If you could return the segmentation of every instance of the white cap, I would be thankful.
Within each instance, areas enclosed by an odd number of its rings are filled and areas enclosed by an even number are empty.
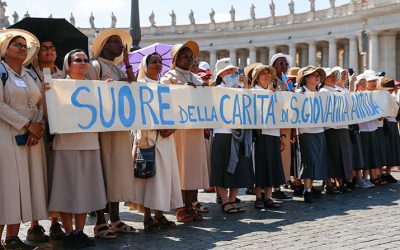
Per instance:
[[[341,77],[340,75],[341,73],[339,72],[341,71],[334,68],[330,69],[332,68],[323,68],[324,72],[325,70],[326,76],[326,77],[330,76],[333,73],[335,73],[335,77],[336,77],[335,81],[337,82],[340,78]]]
[[[289,66],[291,66],[293,62],[293,60],[292,56],[285,54],[282,53],[278,53],[273,55],[270,61],[270,65],[273,66],[274,62],[279,58],[286,58],[287,62],[288,62]]]
[[[376,72],[372,70],[366,70],[366,72],[365,70],[363,74],[362,74],[367,81],[379,80],[379,78],[380,77],[376,76]]]
[[[210,66],[207,62],[203,61],[202,60],[199,64],[199,69],[206,71],[206,70],[210,70]]]

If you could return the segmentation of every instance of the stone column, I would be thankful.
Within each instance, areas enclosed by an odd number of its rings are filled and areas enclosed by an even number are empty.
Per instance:
[[[322,66],[325,67],[329,67],[329,46],[326,46],[322,47]]]
[[[260,53],[260,63],[267,64],[269,64],[268,59],[267,52],[265,48],[263,48]]]
[[[354,69],[354,71],[357,75],[359,71],[359,63],[358,65],[359,59],[359,54],[358,49],[357,36],[355,36],[349,38],[349,67]]]
[[[215,49],[211,49],[210,52],[210,69],[212,73],[214,70],[217,59],[216,51]]]
[[[343,65],[344,68],[349,68],[349,44],[345,44],[344,47]]]
[[[301,49],[301,65],[299,66],[303,67],[307,67],[305,66],[309,65],[308,60],[308,49],[304,47],[304,48]]]
[[[371,69],[377,71],[379,66],[378,43],[378,36],[375,32],[369,34],[369,69]]]
[[[241,68],[245,68],[243,67],[247,66],[247,55],[246,50],[242,49],[240,52],[239,56],[240,60],[240,65],[237,65]]]
[[[338,65],[337,60],[337,43],[336,39],[331,39],[329,42],[329,67],[333,68],[334,67]]]
[[[231,48],[230,50],[229,48],[229,55],[231,63],[236,66],[237,64],[237,59],[236,50],[235,48]]]
[[[272,56],[276,54],[276,46],[269,46],[269,64],[271,62]]]
[[[386,72],[386,76],[390,78],[395,79],[396,77],[396,34],[392,32],[386,32],[383,36],[383,42],[385,45],[383,48],[381,59],[382,65],[381,63],[381,68],[376,70],[381,70]]]
[[[257,62],[256,61],[256,47],[251,47],[249,48],[249,52],[250,64]]]
[[[315,66],[316,64],[316,42],[314,41],[310,41],[309,44],[309,65],[311,65]]]
[[[293,61],[291,63],[293,64],[289,66],[297,66],[296,63],[296,45],[295,43],[291,43],[290,45],[289,43],[289,55],[292,57]]]

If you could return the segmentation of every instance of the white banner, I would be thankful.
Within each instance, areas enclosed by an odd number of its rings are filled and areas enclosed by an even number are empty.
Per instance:
[[[377,91],[345,94],[341,93],[313,93],[271,92],[267,90],[251,89],[236,89],[213,87],[197,87],[156,84],[133,83],[119,82],[58,80],[53,80],[52,89],[46,92],[48,114],[51,133],[95,132],[140,129],[159,129],[172,128],[179,129],[202,128],[283,128],[328,127],[358,123],[388,116],[396,116],[399,107],[387,91]]]

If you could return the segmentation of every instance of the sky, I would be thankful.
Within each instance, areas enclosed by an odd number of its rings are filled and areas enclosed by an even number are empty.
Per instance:
[[[76,26],[81,28],[90,27],[89,20],[90,13],[93,12],[95,19],[95,26],[101,28],[110,26],[111,22],[111,12],[113,12],[117,18],[117,27],[129,27],[130,21],[131,0],[28,0],[6,0],[7,5],[6,10],[6,14],[9,18],[11,24],[13,21],[12,14],[16,11],[21,19],[28,10],[31,17],[49,17],[51,13],[53,17],[69,19],[71,12],[74,16],[76,21]],[[139,0],[140,21],[142,27],[150,26],[149,17],[154,10],[156,26],[170,25],[171,20],[169,14],[173,8],[177,18],[177,25],[189,24],[188,14],[192,8],[197,23],[209,23],[209,15],[212,7],[216,13],[215,18],[216,22],[229,21],[230,17],[229,11],[232,4],[236,11],[236,20],[250,19],[250,8],[251,4],[255,5],[256,18],[260,18],[270,16],[269,4],[272,0],[202,0],[198,1],[188,0]],[[276,16],[289,14],[288,4],[291,0],[274,0],[276,8]],[[308,0],[294,0],[295,4],[295,13],[308,12],[310,5]],[[316,9],[324,9],[330,6],[329,0],[316,0]],[[350,2],[350,0],[336,0],[336,7]]]

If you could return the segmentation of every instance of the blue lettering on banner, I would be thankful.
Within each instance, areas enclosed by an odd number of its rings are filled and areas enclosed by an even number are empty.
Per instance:
[[[178,122],[182,124],[187,122],[188,120],[188,115],[184,108],[183,108],[179,105],[180,121]]]
[[[253,101],[254,99],[253,103],[254,103],[253,107],[254,123],[255,124],[257,124],[258,121],[257,116],[258,112],[257,111],[257,96],[255,93],[253,96]]]
[[[245,94],[242,95],[242,100],[243,112],[242,110],[243,116],[243,123],[244,125],[249,124],[251,125],[252,123],[251,116],[249,110],[248,110],[251,105],[252,105],[252,101],[250,96]]]
[[[385,113],[384,112],[384,111],[373,99],[373,95],[374,94],[370,93],[370,101],[371,105],[373,108],[375,112],[375,114]]]
[[[210,120],[207,120],[212,122],[213,121],[218,122],[218,120],[215,108],[213,105],[211,112],[211,116]],[[205,108],[206,110],[206,107]]]
[[[261,99],[261,108],[260,106],[261,112],[261,124],[264,124],[264,99],[268,99],[270,97],[267,95],[256,95],[258,96],[256,97]]]
[[[306,97],[303,103],[301,113],[302,123],[307,123],[309,119],[310,115],[310,114],[305,112],[306,110],[305,105],[306,107],[307,102],[309,102],[309,99],[307,98]]]
[[[265,124],[269,124],[269,119],[272,119],[272,124],[274,125],[276,124],[275,117],[274,106],[275,102],[277,102],[276,98],[276,94],[272,95],[271,94],[270,102],[269,102],[267,114],[265,120]]]
[[[112,107],[112,111],[110,120],[108,122],[105,120],[104,113],[103,102],[102,100],[101,89],[99,85],[98,90],[99,103],[100,111],[100,118],[101,122],[104,127],[109,128],[114,124],[115,118],[115,94],[114,87],[111,87],[111,91]]]
[[[226,124],[231,124],[232,122],[232,120],[230,120],[230,121],[225,118],[224,111],[224,103],[226,102],[224,102],[227,98],[229,101],[230,97],[229,95],[223,95],[220,100],[220,116],[222,121]]]
[[[196,107],[192,105],[188,105],[188,111],[189,121],[194,123],[198,121],[193,117],[194,116],[193,112],[195,108]]]
[[[199,122],[203,122],[207,120],[206,119],[202,117],[201,111],[200,110],[200,106],[196,106],[198,117]],[[205,113],[207,111],[206,108],[204,109]],[[207,113],[204,114],[207,115]]]
[[[132,93],[130,87],[126,86],[122,86],[119,91],[118,102],[118,111],[120,120],[123,126],[127,127],[131,127],[133,125],[135,118],[136,112],[136,108]],[[125,99],[128,101],[129,113],[128,117],[125,117]]]
[[[142,124],[147,124],[145,109],[145,105],[146,105],[153,120],[154,124],[158,125],[160,123],[159,122],[155,113],[150,104],[153,100],[154,99],[154,95],[153,91],[150,87],[146,86],[140,86],[139,88],[139,92],[141,108]],[[144,91],[145,91],[149,94],[149,98],[148,100],[144,100]]]
[[[84,129],[84,130],[89,129],[93,126],[96,121],[97,117],[97,112],[96,108],[92,105],[88,104],[83,104],[78,101],[78,96],[81,91],[85,91],[89,93],[90,93],[90,89],[89,88],[84,86],[80,86],[72,93],[71,97],[71,101],[72,105],[73,105],[80,108],[85,108],[89,109],[92,114],[92,118],[91,120],[86,126],[78,123],[79,128]]]
[[[239,124],[242,125],[243,123],[241,112],[240,104],[239,99],[239,98],[238,94],[235,94],[234,104],[233,109],[233,113],[232,115],[233,119],[233,123],[231,124],[236,124],[236,118],[239,118]]]
[[[351,96],[352,102],[352,108],[351,115],[351,119],[353,120],[357,119],[355,117],[356,115],[358,120],[360,117],[359,112],[357,107],[358,103],[357,99],[355,95],[353,95]]]
[[[173,125],[176,123],[172,120],[165,120],[164,117],[164,110],[169,110],[170,108],[170,104],[166,102],[163,102],[162,95],[164,93],[170,93],[170,89],[169,86],[157,86],[158,94],[159,107],[160,119],[162,125]]]
[[[297,103],[297,98],[296,96],[292,96],[290,103],[290,107],[291,109],[294,113],[295,114],[294,119],[290,119],[290,121],[292,124],[296,124],[299,123],[299,116],[300,112],[298,108],[296,107],[295,103]]]
[[[326,122],[328,122],[328,119],[330,119],[329,122],[333,122],[333,118],[332,103],[332,98],[331,96],[327,96],[326,103],[325,114],[323,120]]]

